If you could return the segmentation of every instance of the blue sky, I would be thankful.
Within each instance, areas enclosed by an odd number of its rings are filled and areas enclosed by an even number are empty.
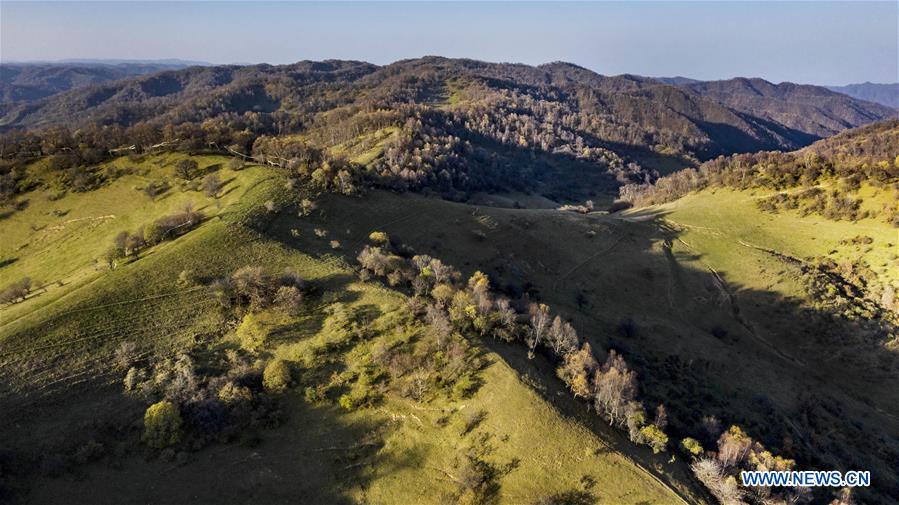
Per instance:
[[[534,64],[559,60],[570,61],[607,75],[627,73],[658,76],[682,75],[706,80],[753,75],[771,80],[831,84],[898,81],[899,2],[734,2],[730,1],[664,2],[511,2],[425,3],[339,2],[317,3],[269,2],[14,2],[0,1],[0,59],[8,61],[84,58],[153,59],[174,58],[222,63],[252,62],[285,63],[306,59],[357,59],[380,64],[429,54]]]

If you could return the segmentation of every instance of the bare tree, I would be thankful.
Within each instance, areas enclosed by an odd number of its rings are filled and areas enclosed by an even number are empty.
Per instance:
[[[625,420],[626,406],[636,398],[637,386],[636,373],[630,370],[623,358],[612,349],[606,361],[594,377],[595,397],[595,404],[597,411],[603,414],[611,424],[623,425]]]
[[[668,421],[666,408],[665,408],[664,404],[659,404],[656,409],[656,415],[653,424],[661,430],[664,430],[667,426]]]
[[[195,175],[198,165],[196,161],[189,159],[184,158],[178,161],[175,165],[175,175],[182,179],[187,180],[191,180]]]
[[[702,482],[722,505],[744,505],[743,493],[738,487],[735,480],[727,477],[721,464],[714,459],[708,458],[700,458],[690,466],[699,481]]]
[[[456,274],[455,270],[450,266],[443,263],[438,259],[432,259],[429,265],[437,283],[441,283],[450,282]]]
[[[530,323],[530,329],[526,340],[529,350],[529,357],[533,357],[534,352],[536,349],[546,337],[550,329],[550,316],[547,305],[541,304],[537,304],[533,303],[529,305]]]
[[[558,357],[563,357],[578,348],[578,337],[576,331],[569,323],[564,321],[557,315],[553,321],[548,337],[548,342],[553,351]]]
[[[210,174],[204,178],[203,183],[203,188],[206,195],[212,197],[216,197],[223,186],[223,184],[218,174]]]

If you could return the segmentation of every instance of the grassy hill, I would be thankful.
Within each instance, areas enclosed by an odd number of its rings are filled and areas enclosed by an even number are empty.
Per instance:
[[[234,172],[221,157],[193,157],[201,174],[218,173],[225,185],[214,198],[173,177],[174,167],[185,155],[171,154],[110,161],[127,172],[95,190],[59,195],[52,185],[21,195],[29,204],[0,221],[4,242],[2,284],[27,276],[40,286],[23,301],[0,307],[0,488],[3,501],[30,503],[264,502],[269,503],[442,503],[466,497],[488,503],[522,503],[553,496],[613,503],[669,503],[706,501],[683,461],[636,448],[567,395],[546,365],[529,360],[516,346],[493,348],[473,340],[468,355],[472,385],[459,394],[437,387],[419,400],[410,399],[394,381],[369,377],[368,361],[383,349],[411,353],[427,343],[426,327],[406,313],[407,296],[378,284],[359,281],[344,255],[354,255],[361,238],[377,228],[369,219],[381,212],[381,192],[351,204],[371,203],[371,210],[332,224],[329,237],[319,239],[309,225],[317,218],[297,218],[297,193],[278,169],[252,166]],[[121,386],[129,367],[153,373],[169,358],[192,362],[190,379],[205,384],[219,376],[225,355],[242,357],[249,372],[280,358],[290,364],[295,385],[285,394],[271,397],[254,389],[250,417],[209,441],[196,431],[197,419],[184,419],[191,428],[173,448],[154,451],[141,442],[142,416],[151,399]],[[253,313],[264,329],[261,347],[246,348],[239,315],[223,306],[213,287],[216,280],[253,264],[275,274],[289,268],[308,285],[299,311],[288,315],[273,305]],[[184,207],[188,201],[206,217],[196,229],[119,261],[113,270],[99,260],[119,232],[136,228]],[[363,391],[371,396],[369,403],[348,408],[338,400]],[[166,182],[171,188],[152,198],[139,190],[151,182]],[[121,364],[122,342],[131,343],[127,364]],[[438,210],[444,201],[420,200]],[[339,250],[328,241],[340,240]]]
[[[511,296],[523,294],[549,304],[570,319],[595,348],[617,347],[637,366],[646,397],[668,405],[671,425],[682,434],[699,432],[705,414],[744,426],[752,436],[809,466],[828,468],[870,467],[881,493],[892,488],[897,478],[891,462],[897,453],[896,390],[897,364],[895,334],[866,326],[862,318],[847,318],[816,291],[808,291],[811,259],[822,255],[839,261],[863,259],[881,281],[895,286],[896,230],[880,220],[830,221],[793,212],[764,213],[753,203],[765,193],[707,190],[669,204],[617,215],[594,213],[586,215],[552,210],[504,209],[453,203],[417,196],[376,192],[363,198],[327,197],[309,223],[288,217],[275,220],[281,240],[311,251],[328,245],[307,230],[325,227],[351,251],[375,228],[421,253],[437,255],[469,272],[480,269]],[[537,374],[538,363],[521,361],[519,373]],[[877,494],[866,496],[875,504],[889,501]],[[871,244],[846,239],[860,236],[871,237]],[[289,236],[287,229],[300,229],[300,238]]]

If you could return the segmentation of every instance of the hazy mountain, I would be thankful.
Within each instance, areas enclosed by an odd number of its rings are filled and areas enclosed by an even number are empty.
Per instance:
[[[179,60],[142,61],[96,60],[72,60],[63,62],[7,63],[0,64],[0,103],[21,102],[33,101],[69,90],[165,70],[184,68],[196,64]]]
[[[852,84],[844,86],[828,86],[827,88],[836,92],[845,94],[854,98],[876,103],[894,108],[899,108],[899,83],[886,83],[886,84],[866,82],[858,84]]]
[[[818,137],[826,137],[848,128],[858,126],[886,118],[895,117],[896,111],[882,105],[863,101],[817,86],[788,83],[775,84],[758,78],[735,78],[730,80],[697,82],[682,86],[702,96],[714,100],[742,113],[750,114],[765,121],[771,121],[797,131]]]
[[[654,79],[658,81],[666,84],[675,85],[686,85],[696,83],[701,81],[694,79],[686,77],[680,76],[676,76],[672,77],[655,77]]]

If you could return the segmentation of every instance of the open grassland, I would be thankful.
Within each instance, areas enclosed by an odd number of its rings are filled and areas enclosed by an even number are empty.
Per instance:
[[[817,310],[803,292],[798,265],[765,249],[804,258],[832,252],[838,257],[865,257],[886,279],[896,241],[894,229],[869,219],[854,223],[760,212],[754,205],[752,195],[722,192],[698,194],[665,207],[618,215],[582,215],[549,210],[513,210],[452,203],[413,195],[375,192],[363,198],[326,197],[317,212],[307,220],[286,216],[276,221],[273,232],[284,242],[306,250],[326,252],[329,240],[339,239],[348,257],[359,248],[372,229],[386,232],[395,241],[459,266],[465,275],[483,269],[500,289],[542,300],[571,319],[577,330],[600,350],[612,346],[625,351],[638,368],[647,398],[669,405],[675,430],[695,430],[702,416],[711,414],[746,427],[750,434],[791,457],[808,458],[828,467],[861,466],[872,469],[886,488],[897,480],[890,462],[896,446],[888,441],[898,435],[895,353],[880,342],[859,341],[852,330]],[[864,234],[873,237],[872,254],[839,241]],[[315,228],[329,232],[324,239],[313,233]]]
[[[830,220],[816,215],[801,216],[798,212],[784,211],[777,213],[762,212],[755,203],[771,193],[755,193],[718,189],[689,195],[677,201],[628,214],[633,217],[648,213],[659,214],[674,226],[681,228],[680,238],[702,252],[710,262],[745,286],[756,289],[780,289],[785,296],[801,296],[795,285],[777,288],[783,281],[783,276],[777,276],[779,269],[772,271],[759,267],[770,255],[751,247],[755,245],[798,258],[828,257],[840,261],[863,260],[887,282],[899,282],[899,230],[876,218],[867,218],[855,222]],[[860,193],[865,203],[865,210],[878,210],[890,200],[885,192],[875,193],[874,188],[866,187]],[[874,240],[869,244],[845,243],[856,237],[869,237]],[[748,258],[760,258],[753,261]]]
[[[358,373],[362,358],[378,344],[396,346],[414,342],[424,330],[416,323],[396,323],[407,297],[374,284],[359,282],[342,254],[358,245],[341,225],[327,239],[343,241],[337,249],[317,238],[309,248],[283,239],[281,223],[297,219],[283,177],[264,167],[251,167],[233,174],[220,167],[228,183],[218,200],[174,187],[153,201],[133,188],[152,178],[174,182],[168,168],[177,155],[144,173],[128,174],[99,189],[48,201],[43,192],[29,193],[30,207],[0,223],[4,236],[11,236],[15,261],[3,266],[4,281],[26,275],[45,283],[65,281],[0,310],[0,407],[3,449],[37,462],[15,478],[13,499],[31,503],[166,503],[192,501],[224,503],[443,503],[456,499],[463,476],[459,468],[468,451],[476,451],[495,471],[488,494],[492,503],[521,503],[556,494],[574,492],[607,503],[656,503],[703,502],[683,465],[629,446],[621,436],[604,427],[576,401],[558,400],[566,395],[548,368],[533,368],[523,377],[518,370],[529,362],[517,349],[500,354],[478,347],[482,362],[476,392],[460,399],[437,394],[419,402],[390,392],[376,405],[348,410],[337,405],[336,398],[304,399],[304,390],[332,376]],[[283,423],[275,428],[253,428],[233,441],[195,450],[184,448],[173,461],[138,446],[144,402],[121,391],[125,371],[117,363],[113,352],[124,341],[136,343],[139,361],[161,359],[185,350],[201,354],[239,345],[234,325],[205,284],[247,265],[261,265],[274,274],[290,267],[315,288],[298,316],[288,317],[269,310],[259,314],[269,330],[259,356],[284,358],[302,370],[298,385],[282,399]],[[176,239],[153,247],[111,271],[94,263],[118,232],[131,229],[180,208],[189,201],[208,216],[203,225]],[[88,438],[105,446],[104,457],[56,476],[44,463],[81,447]],[[364,316],[371,338],[351,342],[328,326],[327,315],[337,305]],[[91,218],[101,215],[115,215],[90,227],[81,225],[54,236],[48,231],[55,219]],[[354,217],[344,224],[362,235],[374,228]],[[225,161],[219,158],[199,158],[201,168]],[[71,209],[64,218],[52,217],[53,209]],[[47,228],[32,230],[23,226],[34,221]]]
[[[101,260],[102,255],[112,246],[114,237],[122,231],[134,231],[162,216],[181,211],[189,206],[211,218],[218,218],[223,209],[240,200],[263,175],[260,166],[237,172],[227,169],[227,158],[212,156],[195,156],[201,174],[216,173],[225,184],[217,198],[209,197],[200,190],[182,190],[179,186],[185,184],[173,176],[173,165],[184,156],[169,154],[134,162],[124,157],[105,165],[131,169],[131,173],[120,177],[96,190],[81,193],[69,192],[59,199],[59,191],[51,187],[26,194],[27,207],[0,221],[4,236],[0,257],[3,266],[0,270],[0,286],[27,276],[39,287],[38,294],[20,303],[0,309],[0,336],[4,328],[22,314],[28,313],[96,279],[106,269]],[[141,191],[152,183],[166,183],[170,188],[153,198]]]

